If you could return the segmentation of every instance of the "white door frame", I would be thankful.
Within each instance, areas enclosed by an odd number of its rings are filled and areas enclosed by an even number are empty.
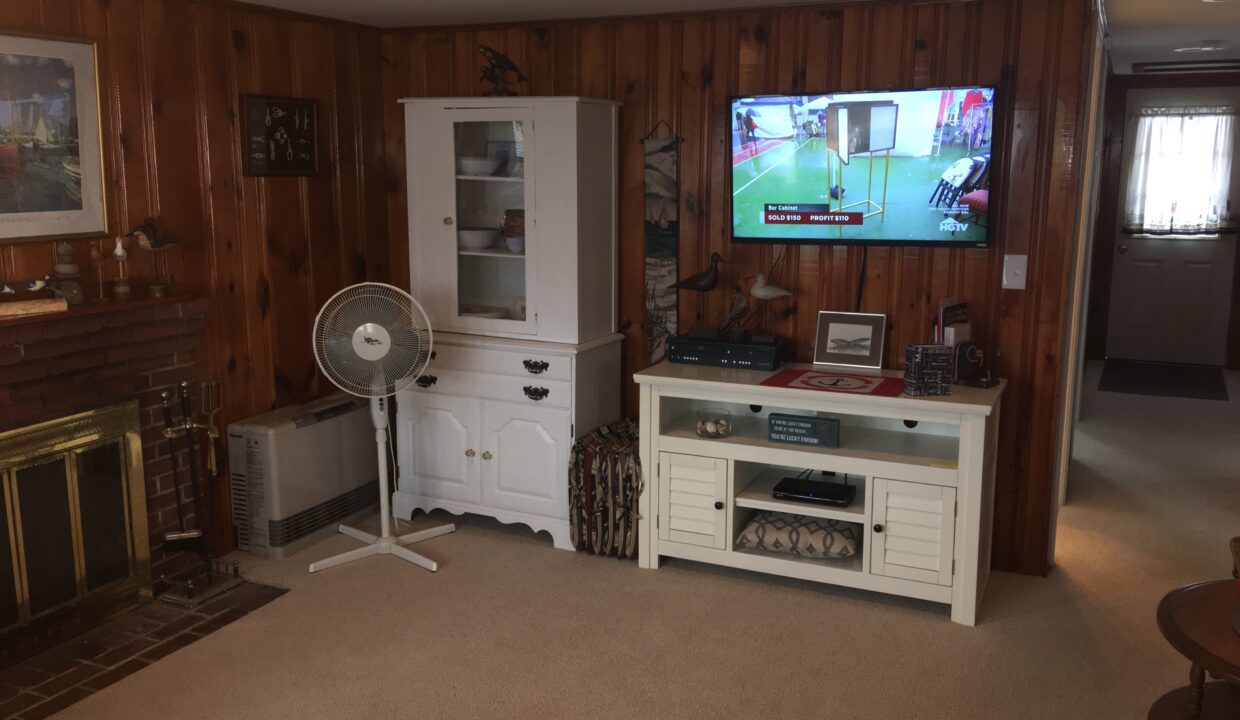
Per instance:
[[[1068,473],[1070,468],[1075,427],[1079,414],[1085,354],[1086,315],[1096,220],[1098,213],[1103,127],[1103,107],[1109,64],[1106,54],[1105,28],[1100,22],[1095,31],[1087,92],[1088,96],[1083,125],[1087,133],[1082,148],[1082,169],[1079,183],[1073,265],[1068,298],[1068,318],[1063,345],[1065,362],[1060,383],[1059,424],[1054,470],[1055,502],[1052,507],[1049,536],[1048,561],[1053,565],[1059,507],[1066,502]]]

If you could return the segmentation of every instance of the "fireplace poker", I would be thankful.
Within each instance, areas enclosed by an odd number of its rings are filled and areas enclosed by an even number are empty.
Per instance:
[[[204,536],[199,550],[206,567],[207,582],[209,588],[213,583],[213,572],[205,539],[205,532],[208,525],[208,519],[204,511],[200,492],[199,477],[192,419],[192,411],[189,394],[190,385],[188,381],[182,381],[180,385],[180,396],[185,434],[189,458],[189,469],[192,500],[192,505],[199,530]]]
[[[176,464],[176,449],[172,439],[175,428],[171,407],[171,394],[166,391],[160,394],[167,440],[170,454],[172,469],[172,476],[175,492],[178,523],[178,532],[165,534],[165,544],[171,543],[179,549],[183,544],[200,536],[196,531],[186,531],[183,504],[183,499]]]

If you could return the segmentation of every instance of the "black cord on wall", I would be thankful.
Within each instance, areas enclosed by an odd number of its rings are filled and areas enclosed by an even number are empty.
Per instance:
[[[866,277],[866,272],[868,256],[868,244],[863,247],[862,259],[857,287],[857,292],[855,308],[855,312],[861,311],[863,293]]]

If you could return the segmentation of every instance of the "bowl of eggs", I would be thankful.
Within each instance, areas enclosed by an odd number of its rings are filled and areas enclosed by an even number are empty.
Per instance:
[[[700,437],[710,439],[716,439],[728,437],[731,433],[731,413],[723,408],[701,408],[697,413],[696,434]]]

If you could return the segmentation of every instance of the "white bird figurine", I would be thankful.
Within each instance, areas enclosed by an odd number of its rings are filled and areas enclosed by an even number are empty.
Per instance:
[[[26,283],[25,289],[29,291],[38,291],[44,289],[47,285],[51,277],[50,275],[43,277],[45,278],[32,280]]]
[[[786,296],[792,296],[791,292],[778,286],[767,283],[765,274],[759,273],[754,277],[755,281],[750,290],[750,295],[756,299],[762,301],[767,301]]]
[[[115,239],[115,247],[112,253],[113,258],[119,262],[124,262],[129,257],[123,245],[123,237],[118,235]]]
[[[0,282],[0,294],[14,294],[15,290],[10,286],[6,283]]]

